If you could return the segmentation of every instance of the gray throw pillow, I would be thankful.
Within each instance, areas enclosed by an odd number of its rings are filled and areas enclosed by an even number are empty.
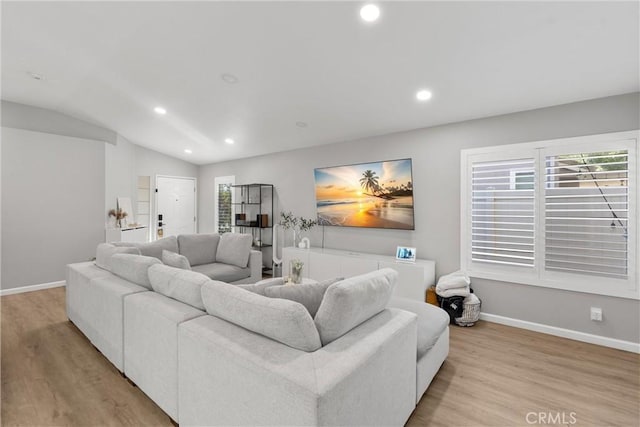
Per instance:
[[[155,264],[161,264],[161,261],[154,257],[126,254],[114,254],[111,258],[112,273],[116,275],[148,289],[152,289],[152,287],[148,277],[148,271],[149,267]]]
[[[99,267],[106,270],[111,271],[111,256],[118,253],[127,254],[140,255],[140,251],[134,247],[120,247],[107,243],[102,243],[97,246],[95,264]]]
[[[221,235],[217,234],[193,234],[179,235],[178,238],[179,253],[187,258],[191,266],[215,263],[217,250]]]
[[[154,291],[204,311],[205,309],[202,301],[201,290],[202,285],[210,280],[208,277],[200,273],[172,267],[160,264],[156,264],[151,266],[148,270],[149,280]]]
[[[316,283],[288,285],[271,286],[264,289],[265,296],[273,298],[280,298],[298,302],[304,306],[309,312],[312,317],[315,316],[318,309],[323,299],[325,293],[329,286],[343,279],[344,278],[336,278],[323,281]]]
[[[164,250],[162,252],[162,262],[166,265],[177,268],[187,270],[191,270],[191,266],[188,259],[184,256],[176,253]]]
[[[326,290],[323,300],[315,316],[315,320],[323,345],[326,345],[338,338],[357,326],[385,309],[392,295],[398,275],[396,271],[389,268],[380,270],[346,279],[333,284]]]
[[[237,287],[241,288],[260,295],[265,296],[265,289],[272,286],[280,286],[284,284],[284,279],[280,277],[275,277],[277,278],[264,279],[255,283],[256,284],[251,284],[237,285]]]
[[[221,236],[216,255],[216,262],[219,262],[237,266],[243,268],[247,267],[248,263],[253,239],[250,234],[230,233],[226,233]]]
[[[294,348],[308,352],[313,352],[321,347],[320,338],[313,320],[303,305],[292,301],[268,298],[240,288],[234,285],[212,280],[204,284],[201,289],[202,297],[207,313]]]

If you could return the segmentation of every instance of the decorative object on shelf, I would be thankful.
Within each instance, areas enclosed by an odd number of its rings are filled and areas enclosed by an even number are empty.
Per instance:
[[[317,223],[317,221],[313,219],[307,219],[301,216],[299,217],[294,216],[291,212],[281,212],[281,218],[279,225],[283,227],[286,230],[292,229],[293,233],[293,247],[308,248],[310,247],[310,243],[309,239],[305,237],[303,240],[305,241],[304,246],[299,246],[304,243],[301,241],[302,233],[311,230]]]
[[[298,224],[299,219],[292,214],[292,212],[281,212],[280,214],[281,220],[280,218],[279,225],[285,230],[292,229],[293,233],[293,245],[296,246],[296,241],[297,237],[296,232],[296,228]]]
[[[258,214],[257,217],[258,226],[262,228],[265,228],[269,226],[269,215],[267,214]]]
[[[116,225],[115,223],[116,228],[122,228],[122,220],[126,218],[129,214],[120,208],[117,209],[111,209],[108,213],[109,218],[114,217],[116,221]]]
[[[236,213],[235,216],[235,224],[239,226],[244,225],[246,225],[246,214],[244,213]]]
[[[129,219],[131,219],[131,221],[135,221],[135,217],[132,205],[131,199],[128,197],[117,197],[117,209],[118,209],[125,213],[125,217],[122,218],[120,227],[127,227]]]
[[[289,276],[291,281],[295,284],[300,284],[302,281],[302,272],[304,264],[301,260],[297,259],[292,259],[290,262],[290,274]]]
[[[303,237],[298,245],[299,248],[304,249],[309,249],[310,247],[310,241],[308,237]]]
[[[313,219],[307,219],[303,217],[299,217],[299,224],[300,236],[302,236],[302,233],[308,232],[310,230],[316,225],[317,225],[317,221]],[[298,244],[298,248],[309,249],[310,247],[310,242],[309,237],[303,236]]]
[[[408,247],[398,246],[396,252],[396,260],[403,262],[415,262],[416,258],[416,248]]]

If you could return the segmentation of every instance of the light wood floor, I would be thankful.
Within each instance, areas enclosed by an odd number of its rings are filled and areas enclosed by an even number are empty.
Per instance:
[[[408,426],[528,426],[527,413],[530,421],[536,421],[538,412],[564,415],[564,424],[572,424],[572,411],[577,425],[605,425],[638,426],[640,422],[640,364],[639,355],[480,321],[474,328],[452,327],[450,355],[408,422]],[[138,389],[128,383],[119,373],[66,318],[64,303],[64,287],[1,297],[1,367],[2,371],[1,404],[2,425],[158,425],[171,426],[170,419]]]

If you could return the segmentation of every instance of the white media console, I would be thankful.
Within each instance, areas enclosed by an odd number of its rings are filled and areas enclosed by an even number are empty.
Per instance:
[[[435,261],[418,259],[414,262],[399,262],[392,256],[388,256],[341,250],[316,248],[302,249],[291,247],[287,247],[282,250],[283,268],[283,275],[288,276],[290,261],[294,259],[299,259],[304,263],[303,276],[319,281],[339,277],[349,277],[385,268],[391,268],[399,272],[399,276],[394,295],[425,301],[426,288],[435,283]]]

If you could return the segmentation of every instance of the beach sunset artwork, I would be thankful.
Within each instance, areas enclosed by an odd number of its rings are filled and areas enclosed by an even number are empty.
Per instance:
[[[414,208],[411,158],[315,169],[315,185],[318,225],[401,229],[414,230]]]

